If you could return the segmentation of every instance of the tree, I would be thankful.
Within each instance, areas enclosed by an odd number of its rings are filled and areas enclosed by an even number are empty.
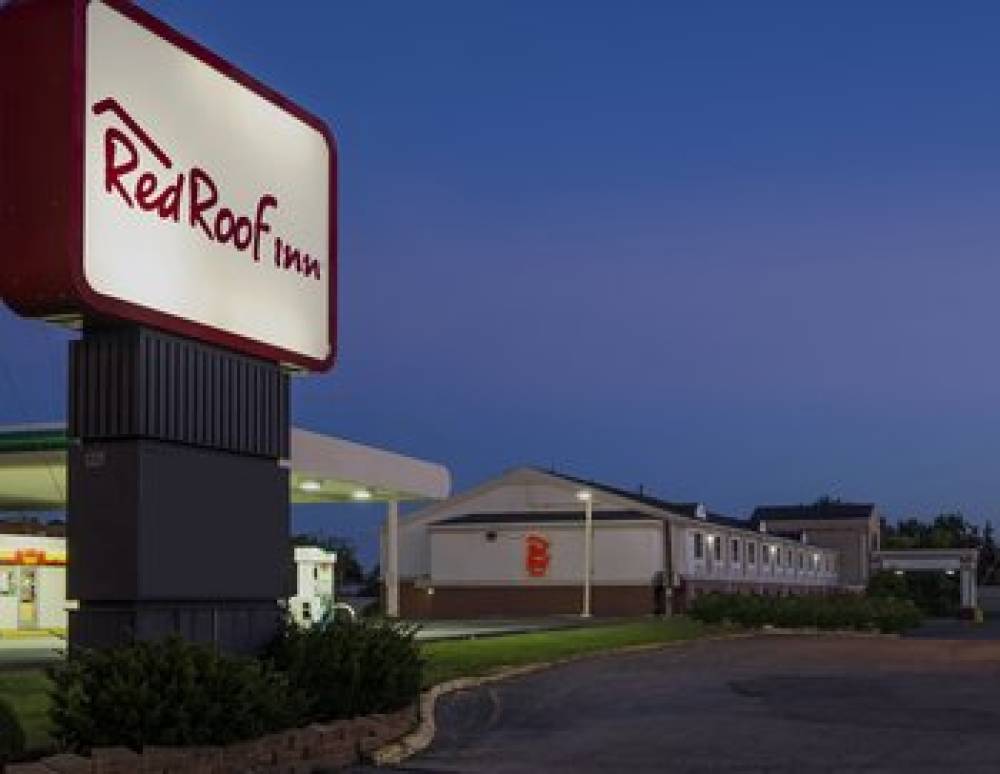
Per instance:
[[[900,521],[896,526],[888,525],[884,536],[883,545],[887,548],[980,548],[982,543],[978,527],[968,521],[960,511],[940,513],[930,524],[913,518]]]
[[[980,583],[1000,583],[1000,551],[995,541],[993,525],[988,521],[981,534],[978,526],[968,521],[960,511],[941,513],[929,523],[913,518],[904,519],[895,525],[885,524],[882,544],[885,549],[911,549],[934,548],[942,549],[959,548],[975,548],[979,550],[978,578]]]
[[[338,586],[344,583],[362,583],[365,579],[364,569],[357,557],[356,548],[352,541],[337,536],[314,534],[300,534],[292,537],[291,542],[293,546],[314,546],[336,553],[335,578]]]

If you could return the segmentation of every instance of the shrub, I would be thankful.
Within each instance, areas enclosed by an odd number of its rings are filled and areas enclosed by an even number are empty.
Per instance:
[[[879,630],[885,632],[899,632],[918,625],[922,617],[920,611],[912,601],[893,597],[873,597],[851,594],[827,596],[798,596],[778,597],[748,596],[715,593],[697,597],[689,607],[691,617],[706,623],[730,622],[749,627],[759,627],[765,625],[799,628]]]
[[[400,709],[415,701],[421,689],[423,662],[414,637],[417,627],[377,619],[339,620],[326,620],[306,629],[289,622],[271,648],[270,656],[275,666],[287,675],[292,690],[302,697],[304,708],[300,723],[320,722]]]
[[[51,715],[57,740],[67,749],[83,751],[96,746],[126,746],[139,751],[144,745],[184,745],[223,744],[255,737],[294,725],[300,706],[283,677],[254,659],[219,655],[202,646],[189,644],[177,637],[154,643],[139,643],[114,649],[75,652],[63,663],[49,670],[54,684]]]
[[[0,700],[0,763],[8,761],[22,754],[25,747],[25,735],[15,713],[8,703]]]
[[[951,576],[938,572],[916,572],[897,575],[894,571],[880,571],[872,575],[866,592],[872,597],[893,597],[912,600],[926,615],[950,617],[958,616],[960,609],[960,578],[956,575]]]

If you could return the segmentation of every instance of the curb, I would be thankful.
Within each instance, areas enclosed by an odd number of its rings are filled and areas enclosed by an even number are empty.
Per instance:
[[[379,766],[396,765],[430,747],[436,732],[434,715],[437,699],[452,693],[542,671],[554,667],[593,658],[658,650],[698,643],[744,639],[762,636],[819,636],[849,639],[899,639],[899,635],[872,631],[842,630],[826,630],[803,628],[782,628],[772,627],[697,638],[639,644],[574,655],[559,659],[514,667],[501,668],[497,671],[484,676],[459,678],[437,684],[421,694],[419,702],[419,721],[416,729],[405,736],[372,752],[370,756],[371,762]]]

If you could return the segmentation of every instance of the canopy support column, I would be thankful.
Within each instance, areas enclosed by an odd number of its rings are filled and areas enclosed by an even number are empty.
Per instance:
[[[960,576],[961,610],[964,616],[974,615],[978,605],[977,594],[977,581],[975,567],[975,563],[964,561],[961,563]]]
[[[386,584],[386,616],[393,618],[399,617],[399,587],[398,564],[398,501],[389,499],[387,510],[387,548],[385,580]]]

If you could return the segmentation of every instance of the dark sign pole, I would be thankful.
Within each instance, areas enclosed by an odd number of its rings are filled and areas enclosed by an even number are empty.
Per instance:
[[[256,652],[272,638],[279,623],[278,600],[288,596],[289,535],[288,470],[278,462],[288,456],[288,377],[276,365],[136,326],[90,329],[71,348],[68,544],[68,596],[80,604],[70,615],[70,646],[109,646],[174,634],[232,652]]]

